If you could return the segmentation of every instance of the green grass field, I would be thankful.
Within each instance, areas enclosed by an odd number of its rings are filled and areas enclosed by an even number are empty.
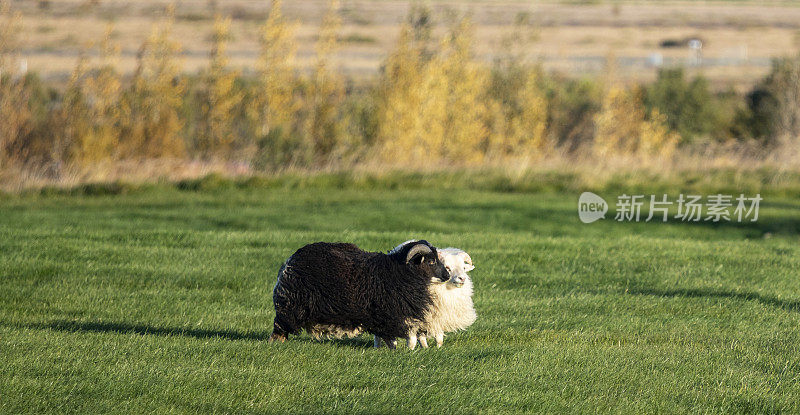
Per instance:
[[[607,220],[588,225],[579,222],[576,209],[578,193],[505,193],[472,190],[402,189],[224,189],[197,192],[165,188],[108,196],[23,196],[0,199],[0,413],[303,413],[467,413],[478,412],[771,413],[800,411],[800,200],[766,197],[756,224],[619,223]],[[371,349],[371,337],[317,342],[304,335],[282,344],[267,344],[273,316],[271,292],[279,266],[296,248],[313,241],[351,241],[368,250],[386,250],[409,238],[426,238],[438,246],[456,246],[469,251],[477,267],[472,273],[479,320],[467,331],[447,336],[443,349]]]

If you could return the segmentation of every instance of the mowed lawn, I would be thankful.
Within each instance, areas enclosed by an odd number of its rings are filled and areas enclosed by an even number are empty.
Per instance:
[[[800,412],[800,200],[766,197],[756,224],[620,223],[608,220],[586,225],[577,220],[577,194],[524,194],[428,189],[424,190],[313,189],[229,189],[201,192],[160,189],[115,196],[28,196],[0,199],[0,412],[7,413],[304,413],[473,413],[537,412],[716,413]],[[316,241],[349,241],[365,249],[384,251],[410,238],[425,238],[436,245],[461,247],[474,259],[475,304],[480,318],[468,331],[446,336],[444,348],[409,351],[404,345],[395,351],[371,349],[371,335],[349,340],[314,341],[305,334],[282,344],[267,344],[273,317],[271,291],[280,263],[302,245]]]

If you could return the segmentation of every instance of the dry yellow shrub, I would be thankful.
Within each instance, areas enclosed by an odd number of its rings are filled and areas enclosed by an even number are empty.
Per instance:
[[[548,149],[548,144],[546,139],[547,111],[547,99],[543,90],[538,81],[538,72],[531,70],[528,76],[524,87],[520,92],[520,101],[523,103],[522,110],[518,117],[511,120],[511,129],[510,136],[515,138],[514,143],[518,146],[516,151],[523,152],[530,152],[541,154]]]
[[[120,116],[119,101],[121,96],[122,86],[121,74],[116,70],[120,53],[120,47],[118,43],[112,41],[114,29],[112,25],[108,25],[101,45],[101,62],[94,75],[87,81],[87,90],[93,101],[93,111],[96,127],[95,129],[102,147],[110,148],[113,154],[119,144],[119,122]]]
[[[344,81],[340,74],[330,69],[331,59],[337,48],[337,34],[341,24],[341,20],[338,14],[339,0],[330,0],[329,9],[323,20],[316,48],[317,62],[305,95],[303,133],[305,137],[304,142],[309,145],[312,155],[317,162],[325,163],[329,161],[334,152],[344,145],[346,120],[340,110],[345,97]]]
[[[679,134],[669,130],[667,122],[666,116],[660,113],[657,109],[653,109],[649,115],[648,120],[643,125],[640,138],[640,154],[648,156],[657,156],[665,158],[670,158],[674,153],[680,138]]]
[[[452,30],[451,34],[444,42],[439,59],[434,59],[431,64],[441,66],[440,79],[436,81],[447,85],[445,133],[443,143],[443,156],[449,160],[469,163],[480,162],[485,154],[489,132],[485,122],[488,112],[486,93],[489,79],[489,73],[486,67],[474,62],[471,50],[473,28],[469,19],[462,19]]]
[[[540,157],[547,154],[555,145],[548,140],[548,131],[547,126],[549,106],[542,78],[542,68],[531,63],[532,57],[531,53],[532,45],[539,37],[538,27],[528,14],[517,14],[512,30],[504,35],[501,41],[503,53],[495,59],[495,79],[490,91],[494,99],[489,103],[491,136],[488,152],[494,158],[502,158],[506,157],[523,158]]]
[[[468,20],[462,20],[453,29],[451,34],[440,42],[439,48],[428,58],[424,42],[414,37],[414,30],[408,23],[402,27],[397,47],[387,59],[380,89],[382,96],[378,110],[381,156],[384,160],[401,163],[425,163],[445,159],[462,163],[478,162],[483,158],[489,135],[487,124],[490,108],[487,104],[488,70],[472,61],[471,50],[471,27]]]
[[[242,94],[234,89],[237,73],[227,69],[227,61],[226,50],[230,29],[231,19],[222,17],[217,13],[214,24],[209,66],[203,75],[203,86],[200,117],[198,121],[197,138],[197,149],[204,158],[210,158],[217,156],[228,159],[232,154],[236,136],[233,123],[233,116],[234,108],[242,101]]]
[[[595,119],[596,128],[593,149],[596,155],[602,157],[619,155],[624,156],[659,156],[668,157],[672,155],[678,140],[677,134],[670,132],[666,126],[666,119],[658,113],[653,113],[649,120],[646,116],[640,92],[627,90],[619,86],[614,85],[609,88],[603,101],[602,108]]]
[[[397,45],[386,61],[380,88],[380,101],[378,107],[378,133],[382,142],[380,150],[382,159],[405,164],[413,160],[424,161],[440,156],[437,151],[434,155],[424,149],[440,143],[423,141],[433,136],[441,138],[444,118],[443,105],[437,105],[437,95],[441,96],[444,92],[437,94],[433,93],[433,86],[430,81],[434,77],[423,64],[421,47],[415,43],[411,26],[406,24],[402,27]],[[439,122],[434,122],[437,117]]]
[[[261,50],[259,60],[257,64],[260,85],[255,97],[255,102],[257,114],[257,133],[262,137],[266,136],[276,128],[280,128],[284,133],[288,133],[295,119],[299,106],[298,100],[294,97],[294,90],[297,79],[295,64],[296,47],[293,36],[296,24],[289,24],[283,16],[281,10],[282,0],[273,0],[269,15],[262,29],[260,39]]]
[[[181,65],[177,57],[181,49],[178,43],[170,39],[172,24],[174,20],[174,9],[170,7],[163,21],[154,27],[151,34],[138,53],[138,62],[131,87],[127,92],[122,102],[122,156],[129,157],[157,158],[162,157],[178,157],[185,154],[185,145],[180,134],[184,122],[179,116],[185,90],[185,83],[181,76]]]
[[[548,107],[547,98],[539,80],[539,71],[535,68],[524,68],[524,82],[521,88],[511,92],[511,96],[504,97],[506,104],[496,103],[497,109],[493,110],[492,121],[493,129],[490,152],[493,156],[532,157],[544,155],[553,148],[547,137],[547,127]]]
[[[115,64],[119,54],[119,47],[111,41],[113,29],[109,24],[100,47],[100,64],[91,68],[85,51],[81,53],[67,85],[62,104],[51,119],[53,133],[53,159],[81,167],[85,167],[102,160],[110,159],[116,154],[119,137],[121,82],[120,75],[116,72]]]
[[[77,146],[72,152],[72,160],[84,165],[101,160],[110,158],[116,154],[119,143],[119,127],[120,115],[119,102],[121,94],[121,79],[119,73],[115,70],[120,51],[119,45],[112,41],[113,28],[110,24],[106,30],[100,49],[101,62],[81,84],[77,78],[73,86],[80,89],[85,98],[83,103],[90,125],[86,133],[78,137],[76,142]],[[67,111],[68,117],[81,117],[81,112]]]
[[[636,143],[640,130],[640,126],[644,117],[644,113],[633,94],[619,86],[612,86],[608,91],[603,99],[602,108],[595,118],[595,124],[596,128],[594,140],[594,151],[600,156],[620,154],[626,155],[635,153]]]
[[[60,134],[56,138],[57,159],[78,163],[82,162],[85,152],[90,151],[91,144],[90,139],[92,126],[89,114],[89,108],[84,93],[87,70],[87,61],[86,54],[82,52],[72,73],[65,92],[62,106],[57,118],[56,127]]]

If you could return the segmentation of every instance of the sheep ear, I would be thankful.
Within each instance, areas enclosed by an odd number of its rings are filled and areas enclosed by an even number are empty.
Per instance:
[[[475,268],[472,261],[471,257],[465,252],[461,251],[460,256],[464,264],[465,269],[466,271],[470,271],[474,269]]]
[[[422,262],[423,255],[429,254],[433,252],[431,248],[425,244],[421,243],[415,245],[408,251],[406,259],[407,264],[413,261],[418,264]]]

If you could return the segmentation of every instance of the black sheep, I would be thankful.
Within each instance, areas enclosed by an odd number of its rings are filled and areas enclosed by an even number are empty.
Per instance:
[[[388,340],[407,337],[412,326],[421,322],[432,301],[428,287],[432,281],[446,281],[451,277],[438,257],[435,247],[425,241],[419,241],[391,254],[363,251],[353,244],[320,242],[307,245],[296,251],[281,267],[273,293],[275,312],[274,328],[270,340],[284,341],[289,334],[298,335],[303,328],[315,337],[325,335],[339,337],[356,335],[366,331]]]

